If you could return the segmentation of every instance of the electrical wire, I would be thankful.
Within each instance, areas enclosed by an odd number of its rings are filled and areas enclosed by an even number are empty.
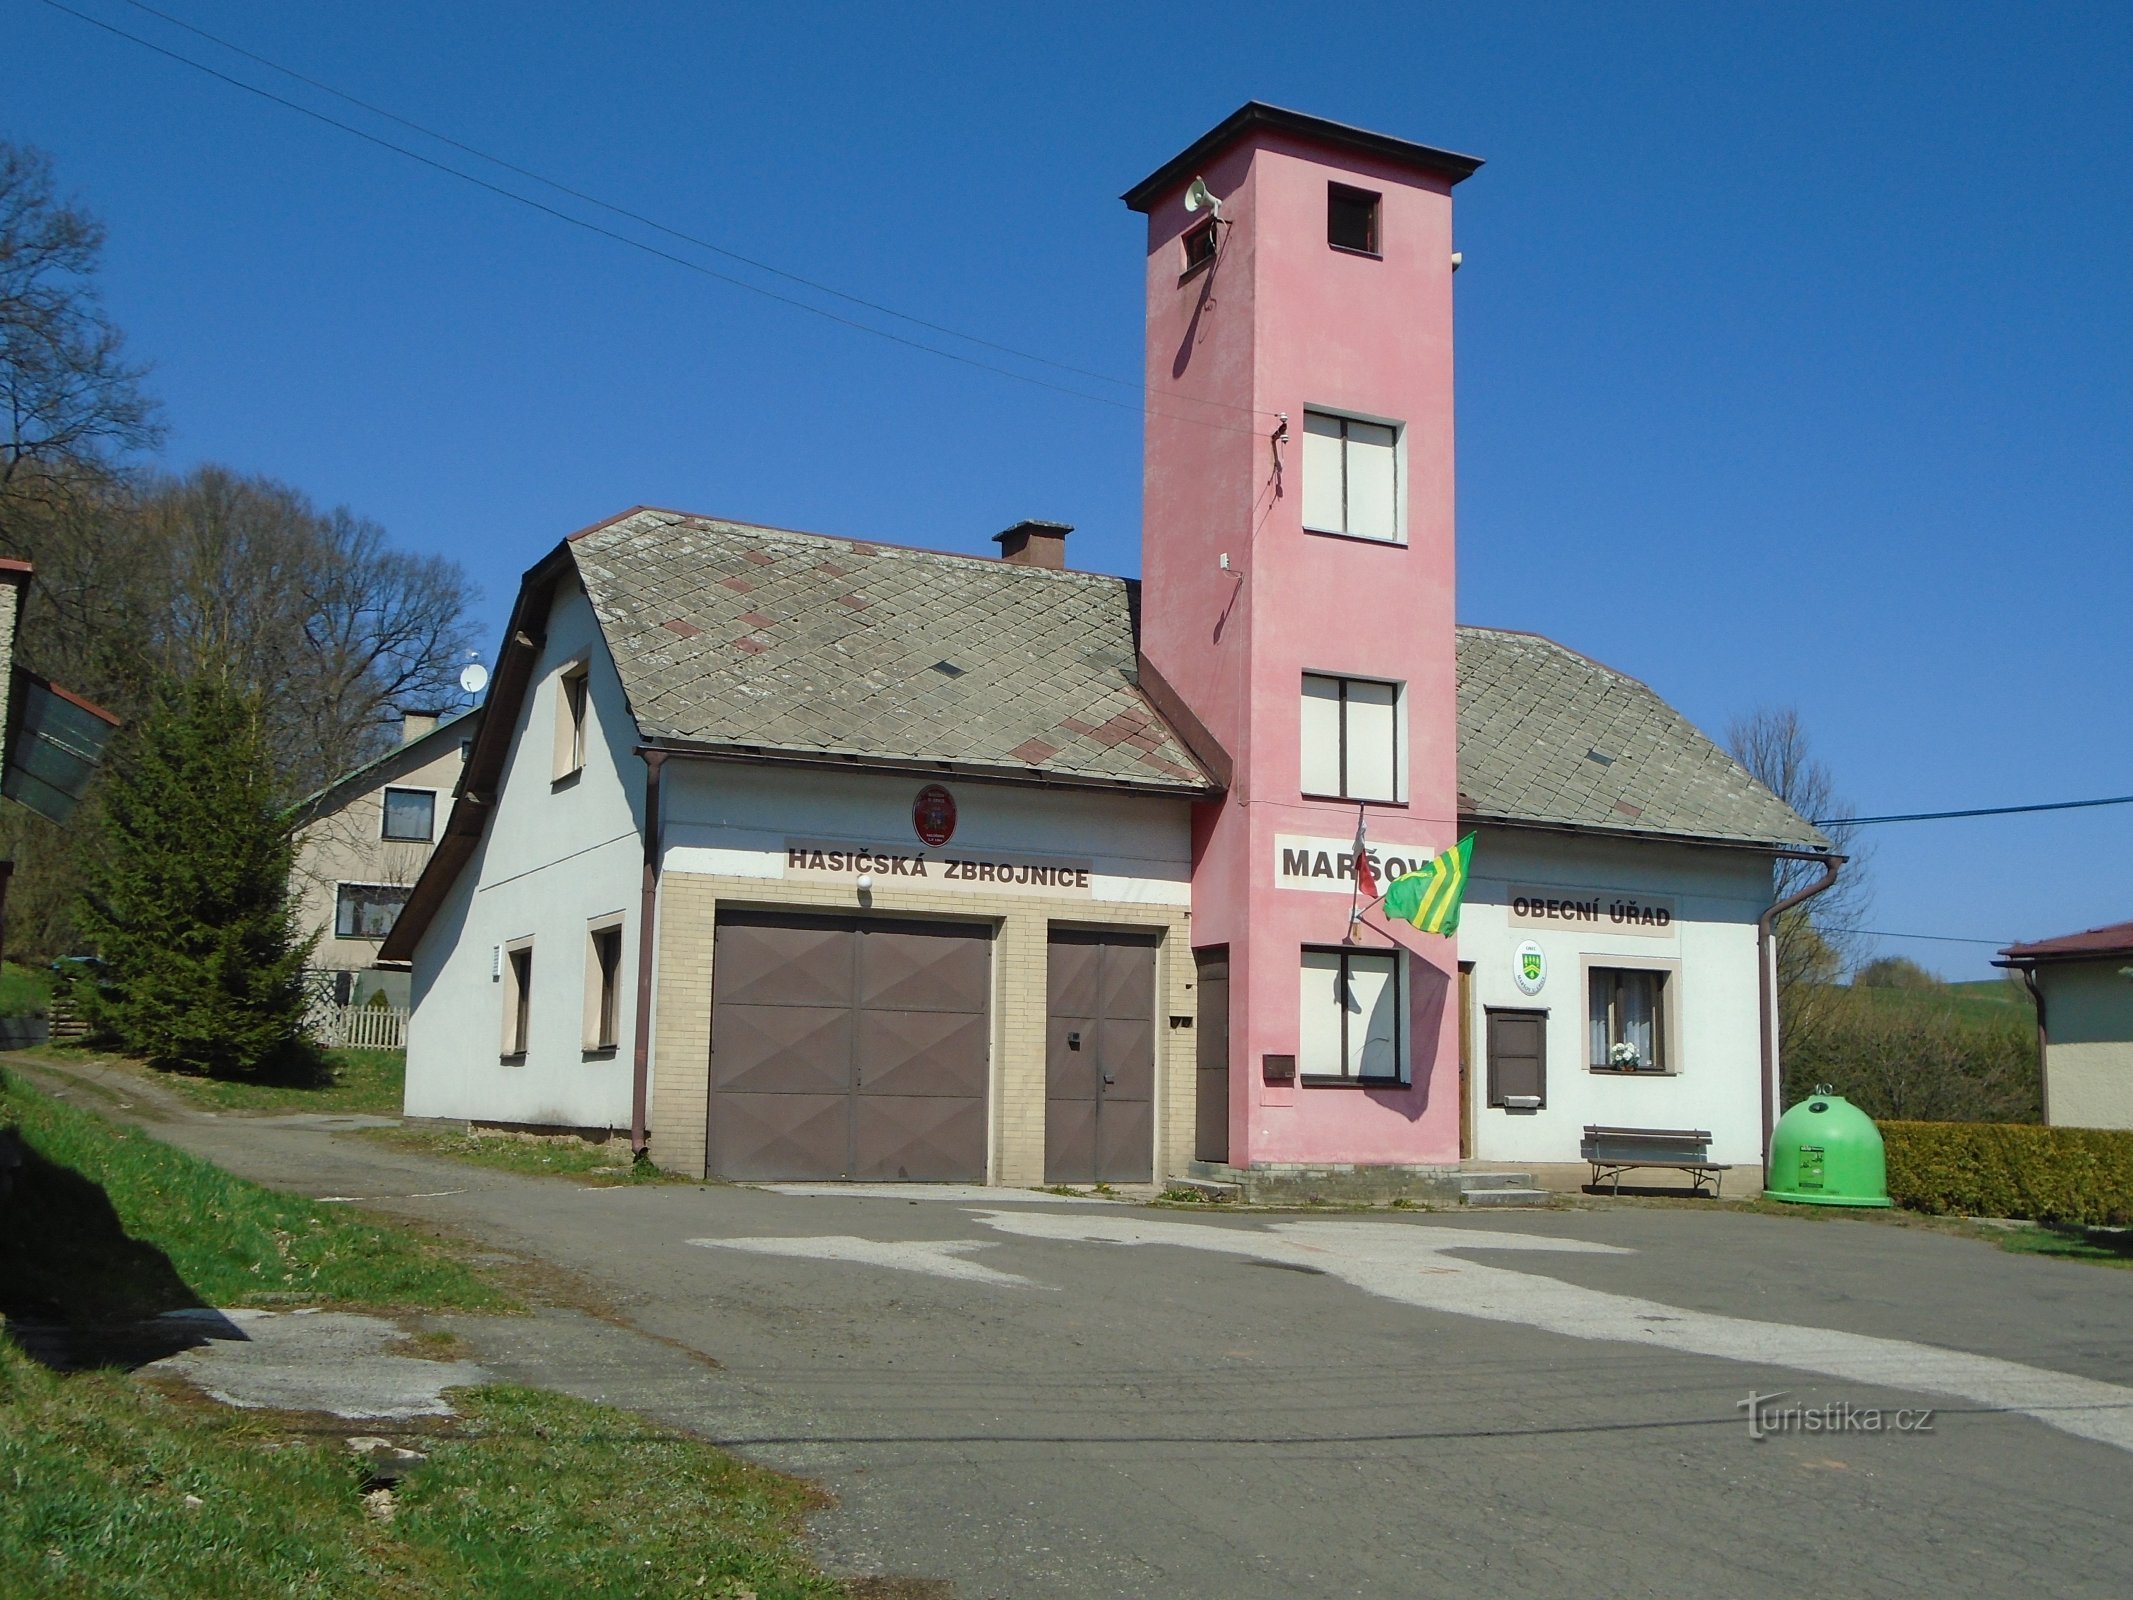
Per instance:
[[[1817,827],[1839,826],[1849,827],[2049,812],[2133,804],[2133,795],[2092,799],[1864,817],[1843,817],[1816,819],[1813,825]]]
[[[564,223],[728,285],[859,332],[971,368],[1125,412],[1257,437],[1258,429],[1176,413],[1096,394],[949,350],[887,330],[732,275],[525,195],[235,76],[57,0],[39,0],[43,5],[242,91]]]
[[[856,305],[911,325],[953,339],[958,339],[1013,358],[1073,374],[1077,378],[1091,378],[1100,384],[1117,384],[1122,388],[1139,388],[1141,381],[1136,378],[1123,378],[1087,367],[1081,367],[1027,350],[1018,350],[1013,346],[947,326],[941,322],[932,322],[878,301],[871,301],[862,294],[853,294],[780,267],[773,267],[768,260],[758,260],[703,237],[666,224],[639,211],[633,211],[624,205],[618,205],[563,182],[495,154],[445,134],[393,111],[388,111],[371,100],[364,100],[315,77],[309,77],[295,68],[283,64],[218,34],[214,34],[166,11],[160,11],[143,0],[123,0],[136,11],[140,11],[205,40],[210,45],[219,45],[234,55],[241,55],[249,62],[256,62],[265,68],[320,92],[372,115],[422,135],[426,139],[435,139],[439,145],[449,145],[466,156],[472,156],[520,177],[526,177],[546,188],[602,210],[663,234],[719,256],[738,262],[744,267],[751,267],[760,273],[769,273],[774,277],[783,277],[788,284],[797,284],[851,305]],[[1276,412],[1263,412],[1253,405],[1236,405],[1230,401],[1219,401],[1184,395],[1179,399],[1190,399],[1194,405],[1216,405],[1232,412],[1247,412],[1253,416],[1276,416]]]
[[[1889,939],[1916,940],[1969,944],[2002,947],[2015,941],[2005,938],[1981,938],[1858,928],[1829,928],[1820,931],[1834,934]]]

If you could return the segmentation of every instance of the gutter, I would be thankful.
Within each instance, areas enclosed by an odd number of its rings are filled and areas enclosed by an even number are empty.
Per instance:
[[[660,869],[660,811],[661,783],[667,752],[656,748],[641,751],[646,763],[645,815],[643,828],[644,854],[641,889],[632,1080],[631,1144],[633,1159],[641,1162],[648,1158],[648,1076],[654,967],[655,917]]]
[[[1848,857],[1824,853],[1782,850],[1770,852],[1774,858],[1823,862],[1826,869],[1821,879],[1773,904],[1757,918],[1757,936],[1762,1116],[1762,1156],[1764,1186],[1768,1188],[1770,1151],[1775,1128],[1778,1087],[1775,1030],[1776,995],[1774,966],[1771,953],[1775,918],[1832,888]]]
[[[2035,1009],[2041,1119],[2046,1126],[2050,1126],[2049,1105],[2049,1075],[2046,1069],[2049,1038],[2045,999],[2038,983],[2035,962],[2014,959],[1995,961],[1994,965],[2014,972],[2019,976],[2032,1001]]]

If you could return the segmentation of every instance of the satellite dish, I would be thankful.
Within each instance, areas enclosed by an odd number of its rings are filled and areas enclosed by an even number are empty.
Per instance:
[[[463,691],[470,695],[480,694],[489,681],[488,669],[478,662],[471,662],[463,668],[458,680]]]
[[[1204,178],[1196,176],[1187,189],[1183,202],[1185,210],[1191,215],[1205,209],[1218,219],[1222,216],[1222,203],[1209,189]]]

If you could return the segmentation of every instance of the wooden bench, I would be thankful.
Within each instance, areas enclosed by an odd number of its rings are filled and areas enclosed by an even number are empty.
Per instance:
[[[1655,1129],[1588,1125],[1585,1129],[1580,1157],[1592,1165],[1592,1189],[1611,1178],[1614,1192],[1618,1194],[1623,1172],[1640,1167],[1670,1168],[1690,1173],[1693,1192],[1701,1193],[1707,1183],[1714,1198],[1719,1194],[1723,1174],[1731,1165],[1709,1160],[1710,1131],[1701,1130]]]

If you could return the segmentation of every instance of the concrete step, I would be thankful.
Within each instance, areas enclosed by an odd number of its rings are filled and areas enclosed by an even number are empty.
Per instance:
[[[1467,1189],[1461,1196],[1462,1203],[1469,1207],[1503,1208],[1545,1206],[1553,1199],[1549,1191],[1530,1187],[1492,1186]]]
[[[1188,1175],[1168,1180],[1171,1187],[1191,1190],[1206,1195],[1209,1199],[1220,1202],[1236,1202],[1243,1198],[1244,1191],[1241,1183],[1192,1175]]]
[[[1532,1174],[1525,1171],[1497,1171],[1461,1170],[1452,1176],[1460,1192],[1467,1193],[1491,1189],[1525,1189],[1533,1187]]]

